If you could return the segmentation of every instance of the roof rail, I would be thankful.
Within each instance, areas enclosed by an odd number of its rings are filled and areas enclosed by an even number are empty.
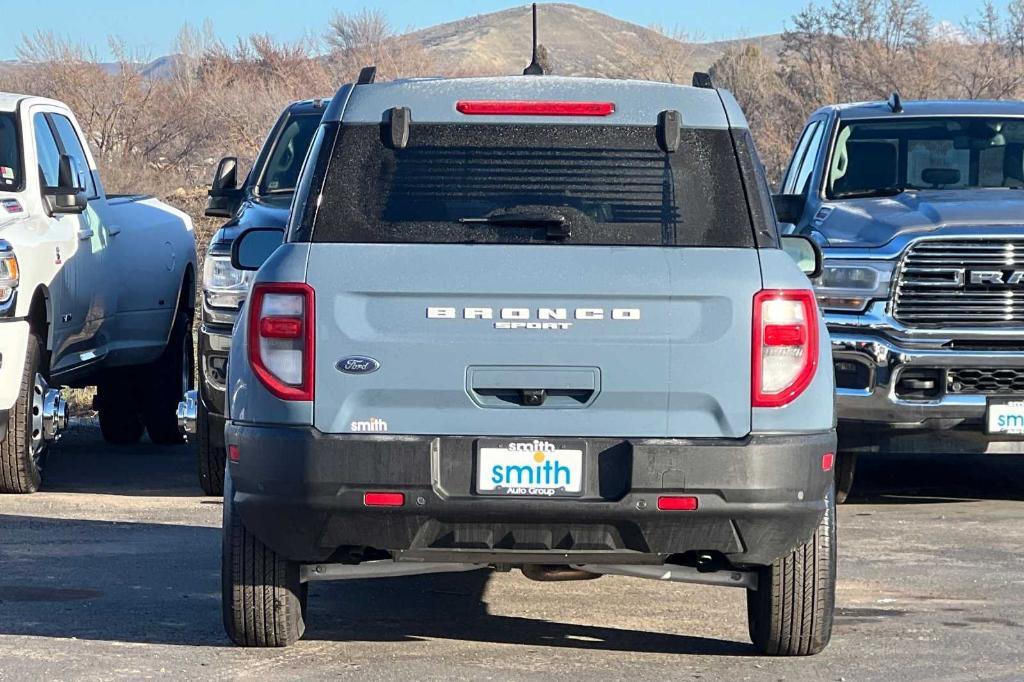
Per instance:
[[[887,103],[892,113],[902,113],[904,110],[901,97],[898,91],[893,91],[887,101]]]
[[[714,89],[714,84],[710,74],[698,71],[693,73],[692,82],[693,87],[705,89]]]
[[[356,82],[357,85],[362,85],[371,84],[375,82],[377,67],[375,66],[366,66],[361,69]]]

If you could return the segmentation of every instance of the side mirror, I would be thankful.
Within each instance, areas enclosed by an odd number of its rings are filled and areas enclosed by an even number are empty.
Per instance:
[[[777,194],[772,197],[777,219],[781,223],[799,224],[806,207],[806,197],[801,195]]]
[[[804,273],[811,279],[817,278],[822,274],[824,257],[820,247],[812,238],[804,235],[786,235],[781,237],[781,248],[790,255]]]
[[[231,251],[231,264],[235,269],[243,271],[254,271],[259,269],[264,263],[284,241],[284,230],[279,228],[252,228],[244,232],[233,241]]]
[[[238,161],[236,157],[224,157],[218,164],[208,195],[208,200],[205,215],[211,217],[231,218],[238,209],[243,193],[238,187]]]
[[[84,212],[88,203],[83,184],[75,172],[73,159],[68,155],[61,155],[59,159],[58,174],[58,182],[56,187],[43,187],[43,194],[46,205],[50,215],[69,214],[80,214]]]

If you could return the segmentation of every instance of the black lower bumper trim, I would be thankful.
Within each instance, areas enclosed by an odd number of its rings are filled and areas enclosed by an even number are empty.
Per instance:
[[[581,497],[552,499],[494,497],[473,494],[476,437],[326,435],[307,427],[265,427],[228,423],[226,442],[239,447],[241,461],[229,463],[236,507],[247,527],[273,549],[294,561],[323,562],[342,549],[369,548],[412,557],[446,561],[474,555],[487,563],[626,563],[660,563],[673,554],[700,551],[721,553],[735,565],[766,565],[808,539],[821,518],[833,474],[821,470],[822,454],[835,451],[835,432],[779,436],[762,435],[739,439],[587,439],[584,489]],[[656,507],[659,495],[691,495],[699,498],[699,510],[691,512],[662,512]],[[404,492],[406,502],[398,508],[367,508],[362,501],[365,491]]]

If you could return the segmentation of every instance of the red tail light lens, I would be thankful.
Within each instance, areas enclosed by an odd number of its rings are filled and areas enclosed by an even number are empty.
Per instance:
[[[464,100],[456,103],[456,110],[465,115],[547,116],[566,116],[605,117],[615,113],[615,104],[610,102],[560,101],[538,101]]]
[[[752,401],[754,407],[779,407],[789,404],[807,388],[815,374],[818,361],[818,329],[817,306],[812,292],[808,290],[764,290],[755,294],[753,313]]]
[[[257,283],[253,289],[249,306],[248,345],[249,361],[255,375],[270,392],[281,399],[295,401],[313,401],[313,377],[315,353],[314,340],[314,291],[305,283]]]

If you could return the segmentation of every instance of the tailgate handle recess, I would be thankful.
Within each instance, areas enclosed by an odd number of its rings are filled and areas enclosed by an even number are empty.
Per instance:
[[[470,367],[467,373],[467,388],[472,400],[482,407],[505,408],[582,408],[592,403],[600,391],[600,369],[592,367]]]

